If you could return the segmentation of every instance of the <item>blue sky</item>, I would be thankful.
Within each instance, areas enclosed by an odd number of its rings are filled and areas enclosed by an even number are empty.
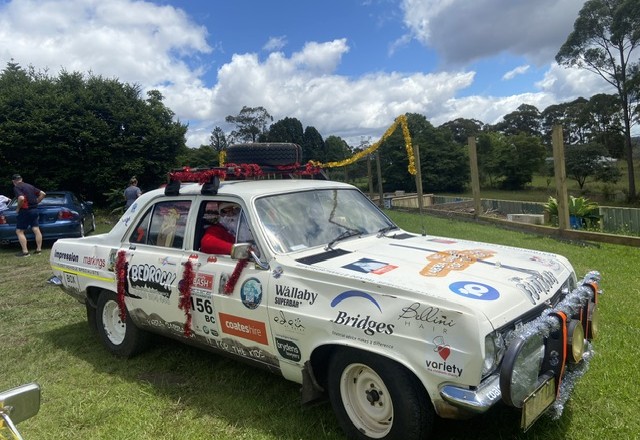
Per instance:
[[[313,2],[304,0],[0,0],[0,65],[13,61],[55,74],[61,69],[94,73],[141,85],[143,90],[159,89],[180,121],[189,123],[187,145],[195,147],[208,142],[209,135],[216,125],[230,132],[224,116],[237,114],[243,106],[264,106],[276,121],[287,116],[299,119],[304,126],[314,126],[325,137],[339,135],[355,146],[362,140],[376,141],[400,113],[411,112],[423,114],[435,126],[462,116],[493,124],[523,103],[534,105],[541,111],[549,105],[612,90],[594,73],[557,67],[553,58],[571,30],[585,0],[326,0]]]

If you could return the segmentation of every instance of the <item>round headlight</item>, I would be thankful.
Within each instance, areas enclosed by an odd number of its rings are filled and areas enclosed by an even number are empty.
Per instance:
[[[535,390],[538,385],[538,379],[544,355],[544,343],[542,335],[538,334],[534,334],[524,338],[518,338],[512,342],[507,351],[503,362],[500,377],[500,386],[503,399],[507,404],[518,408],[522,407],[523,401]]]
[[[490,334],[485,337],[485,351],[483,363],[482,374],[483,377],[492,372],[496,367],[504,353],[504,340],[501,334]]]
[[[577,320],[571,320],[568,325],[568,329],[567,352],[569,360],[574,363],[578,363],[582,360],[582,356],[584,352],[585,346],[584,330],[581,323]]]

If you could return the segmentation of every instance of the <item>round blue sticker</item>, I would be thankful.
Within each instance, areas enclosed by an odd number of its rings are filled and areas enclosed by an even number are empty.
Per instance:
[[[257,308],[261,301],[262,295],[262,287],[260,281],[254,278],[250,278],[244,282],[241,288],[241,298],[244,305],[249,309],[253,309]]]
[[[469,281],[461,281],[450,284],[449,289],[456,294],[472,299],[488,301],[499,299],[499,292],[494,288],[488,285]]]

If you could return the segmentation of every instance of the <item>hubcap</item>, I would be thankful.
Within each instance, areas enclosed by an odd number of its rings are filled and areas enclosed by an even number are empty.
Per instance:
[[[391,431],[393,419],[393,406],[391,397],[383,381],[374,370],[363,364],[351,364],[343,371],[340,384],[340,391],[343,403],[347,414],[356,428],[371,438],[382,438]]]

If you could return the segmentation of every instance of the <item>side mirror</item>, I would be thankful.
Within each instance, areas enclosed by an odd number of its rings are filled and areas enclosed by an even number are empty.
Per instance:
[[[36,383],[32,383],[14,388],[0,393],[0,417],[8,429],[13,435],[15,439],[23,440],[15,425],[25,420],[34,416],[39,412],[40,406],[40,386]]]
[[[268,264],[265,263],[260,260],[259,256],[255,253],[253,245],[250,243],[237,243],[232,246],[231,254],[230,255],[232,259],[238,260],[247,259],[251,258],[255,263],[258,266],[262,269],[265,270],[269,268]]]

